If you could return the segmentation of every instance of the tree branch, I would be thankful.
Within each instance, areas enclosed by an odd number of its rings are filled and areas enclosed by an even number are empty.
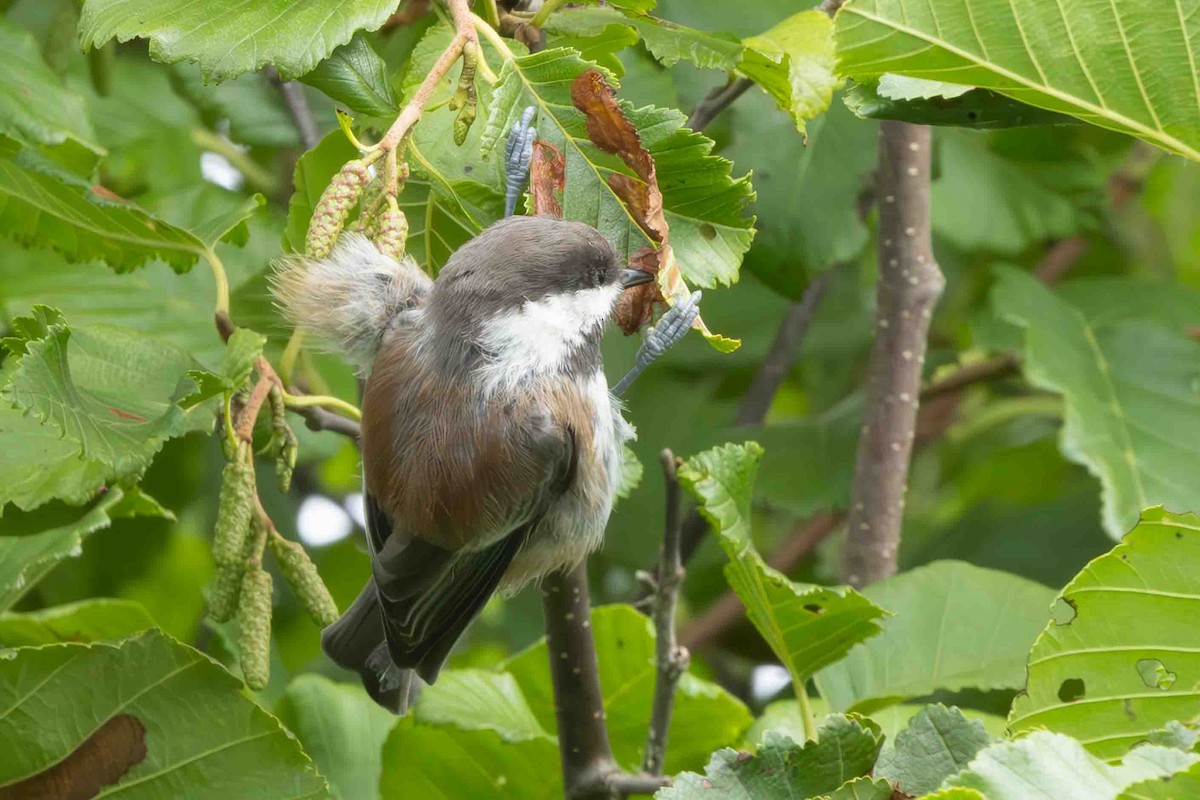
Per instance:
[[[543,607],[557,722],[565,796],[569,800],[606,800],[610,797],[636,793],[651,793],[666,784],[662,778],[624,775],[615,763],[608,740],[597,656],[591,629],[590,602],[585,561],[570,571],[550,574],[542,580]]]
[[[753,81],[746,78],[738,78],[730,83],[716,87],[708,93],[693,111],[686,124],[690,128],[695,131],[701,131],[753,85]]]
[[[309,105],[302,85],[294,81],[284,81],[274,66],[269,65],[265,70],[267,77],[280,93],[296,128],[305,151],[310,150],[320,142],[320,132],[319,127]]]
[[[654,609],[653,616],[656,632],[657,678],[643,766],[643,771],[651,775],[663,775],[668,736],[678,681],[688,667],[690,656],[687,648],[679,646],[676,638],[675,619],[679,588],[685,573],[680,553],[681,522],[680,517],[680,487],[676,471],[677,463],[674,454],[667,448],[660,456],[666,487],[666,510],[663,543],[657,576],[645,576],[654,583]]]
[[[843,581],[861,587],[895,573],[908,470],[915,435],[919,393],[931,313],[946,283],[932,256],[930,225],[930,199],[931,135],[928,127],[886,120],[881,126],[878,193],[881,200],[879,225],[877,301],[875,335],[869,362],[866,405],[857,456],[842,568]]]

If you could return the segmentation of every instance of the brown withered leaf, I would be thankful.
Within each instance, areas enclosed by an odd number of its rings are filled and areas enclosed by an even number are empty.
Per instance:
[[[614,319],[620,329],[628,335],[634,333],[650,321],[655,303],[661,300],[660,291],[655,281],[625,290],[619,296],[613,312]],[[642,248],[632,254],[629,266],[657,274],[661,266],[660,251],[652,248]]]
[[[97,796],[103,788],[117,783],[129,769],[144,760],[147,754],[144,726],[138,718],[128,714],[122,714],[111,718],[102,725],[65,759],[42,772],[0,789],[0,800],[32,799],[45,800],[84,800]]]
[[[555,193],[563,190],[565,183],[565,159],[561,152],[551,144],[542,140],[535,140],[530,171],[530,188],[534,203],[535,214],[561,216],[563,211]]]

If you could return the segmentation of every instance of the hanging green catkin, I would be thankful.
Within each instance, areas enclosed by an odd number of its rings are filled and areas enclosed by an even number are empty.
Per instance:
[[[243,547],[253,514],[253,506],[255,491],[255,480],[252,455],[249,444],[244,442],[239,445],[235,458],[228,463],[223,471],[217,518],[212,549],[214,561],[219,565],[231,565],[239,563],[242,559]]]
[[[361,232],[369,237],[373,237],[377,228],[378,213],[384,202],[384,181],[380,178],[376,178],[369,183],[362,195],[359,214],[354,226],[354,230]]]
[[[373,239],[377,249],[380,253],[394,259],[399,260],[404,256],[408,231],[408,224],[405,214],[397,206],[394,200],[389,199],[389,208],[380,215],[376,234]]]
[[[475,78],[477,63],[475,51],[469,47],[463,51],[463,65],[456,91],[449,104],[449,108],[459,110],[453,124],[453,138],[457,146],[462,146],[477,115],[477,93]]]
[[[209,615],[215,622],[226,622],[232,619],[237,609],[244,569],[242,564],[217,565],[216,574],[210,588],[209,595]]]
[[[336,605],[313,563],[302,545],[275,535],[270,538],[269,542],[281,572],[299,599],[309,615],[318,626],[325,627],[332,624],[338,619],[339,613]]]
[[[242,579],[238,616],[238,645],[240,661],[246,685],[255,690],[265,688],[269,678],[271,618],[272,606],[272,577],[258,565],[248,567]]]
[[[281,491],[286,494],[289,490],[298,454],[298,440],[286,421],[286,410],[281,388],[276,384],[271,387],[269,398],[272,414],[272,422],[275,451],[276,474]]]
[[[350,211],[358,200],[360,195],[372,178],[367,166],[362,160],[356,159],[345,164],[329,183],[315,206],[306,237],[306,251],[309,256],[324,258],[332,249]]]

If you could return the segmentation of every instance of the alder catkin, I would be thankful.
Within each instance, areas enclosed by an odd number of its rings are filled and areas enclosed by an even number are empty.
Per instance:
[[[301,544],[273,535],[270,539],[270,546],[282,573],[309,615],[318,626],[325,627],[334,623],[339,615],[337,607],[315,566]]]
[[[281,491],[286,494],[289,490],[298,454],[298,440],[286,420],[286,408],[280,387],[276,384],[271,387],[269,398],[272,411],[272,421],[273,433],[276,450],[275,458],[276,474]]]
[[[238,645],[240,662],[246,685],[252,689],[259,690],[265,687],[269,679],[272,599],[272,580],[269,574],[256,565],[247,569],[242,579],[238,616]]]
[[[209,591],[209,615],[215,622],[226,622],[232,619],[237,610],[243,574],[243,566],[239,564],[217,565],[217,571]]]
[[[405,253],[408,230],[408,223],[405,214],[392,203],[392,206],[379,215],[377,229],[373,240],[379,252],[384,255],[399,261]]]
[[[244,544],[253,514],[253,504],[255,492],[255,478],[252,457],[247,443],[241,443],[234,458],[224,467],[212,549],[214,561],[219,565],[234,565],[242,561]]]
[[[354,206],[363,190],[370,182],[371,176],[367,166],[362,160],[356,159],[346,163],[325,188],[313,211],[306,237],[306,253],[319,259],[327,256],[332,249],[350,211]]]

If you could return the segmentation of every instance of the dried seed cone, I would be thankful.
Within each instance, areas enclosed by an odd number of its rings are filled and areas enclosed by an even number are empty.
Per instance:
[[[341,231],[347,216],[371,178],[368,168],[361,160],[356,159],[346,163],[325,189],[314,209],[306,239],[306,251],[310,256],[321,258],[327,256]]]
[[[374,243],[381,254],[388,256],[398,261],[404,256],[408,231],[408,223],[405,214],[395,206],[379,215],[378,230],[374,237]]]
[[[270,643],[272,600],[272,577],[258,566],[247,570],[242,579],[238,616],[238,645],[240,661],[246,685],[255,690],[264,689],[269,679]]]
[[[218,565],[216,574],[210,590],[209,599],[209,615],[215,622],[226,622],[232,619],[237,610],[243,576],[243,568],[241,564],[232,565]]]
[[[274,535],[270,540],[270,546],[283,575],[315,623],[321,627],[327,627],[338,619],[339,613],[335,603],[304,548],[298,543]]]
[[[229,462],[223,471],[217,518],[212,549],[214,560],[218,565],[232,565],[241,563],[246,536],[253,514],[253,500],[255,493],[255,479],[252,460],[249,454],[249,446],[242,443],[233,461]]]

